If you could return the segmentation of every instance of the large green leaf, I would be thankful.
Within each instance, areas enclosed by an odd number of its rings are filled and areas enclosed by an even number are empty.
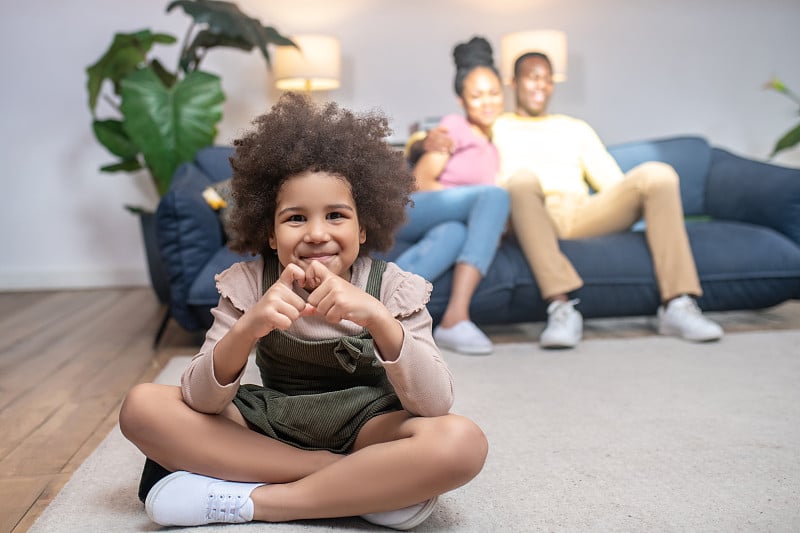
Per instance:
[[[123,126],[130,139],[139,146],[160,194],[164,194],[179,163],[191,160],[199,149],[212,144],[216,135],[216,125],[221,120],[224,95],[219,77],[210,73],[199,71],[192,72],[173,86],[168,88],[164,86],[155,72],[149,68],[134,72],[121,82]]]
[[[217,46],[231,46],[230,42],[239,43],[243,42],[249,44],[248,50],[255,46],[260,49],[268,65],[270,60],[267,44],[272,43],[278,45],[297,46],[290,39],[280,34],[274,28],[263,26],[260,21],[245,14],[234,3],[216,0],[174,0],[167,6],[167,13],[176,7],[180,7],[199,24],[205,24],[208,34],[202,38],[205,42],[202,48],[209,48]],[[197,68],[200,56],[198,49],[201,45],[196,40],[182,52],[181,63],[186,68]],[[236,48],[243,48],[239,44],[235,44]]]
[[[800,124],[799,124],[785,134],[776,144],[770,157],[774,157],[778,152],[793,147],[799,143],[800,143]]]
[[[110,79],[114,86],[115,93],[119,95],[119,84],[129,73],[145,64],[147,55],[154,43],[171,44],[176,42],[176,38],[172,35],[161,33],[153,33],[149,30],[143,30],[128,34],[122,33],[115,34],[112,44],[97,62],[87,68],[87,87],[89,98],[89,109],[94,112],[104,79]]]

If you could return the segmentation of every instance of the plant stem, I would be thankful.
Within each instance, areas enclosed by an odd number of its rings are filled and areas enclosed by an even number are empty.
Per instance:
[[[191,41],[190,37],[195,26],[193,21],[188,28],[186,33],[184,37],[184,40],[180,55],[178,59],[178,65],[175,71],[178,72],[181,68],[181,62],[188,48]],[[184,70],[184,74],[189,74],[189,69],[187,64],[187,70]],[[196,65],[195,68],[190,70],[196,70]]]

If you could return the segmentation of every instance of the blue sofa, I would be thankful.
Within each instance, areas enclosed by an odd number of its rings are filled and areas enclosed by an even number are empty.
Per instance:
[[[682,136],[621,144],[608,148],[625,171],[644,161],[661,161],[671,164],[681,177],[681,190],[687,229],[704,293],[698,302],[704,312],[768,308],[791,299],[800,299],[800,169],[788,168],[744,158],[710,145],[703,137]],[[170,315],[182,326],[190,331],[208,328],[211,322],[210,310],[219,301],[213,276],[237,261],[252,259],[227,250],[220,219],[200,195],[206,186],[230,178],[230,147],[211,147],[200,152],[194,161],[179,167],[170,190],[162,199],[156,212],[159,246],[170,281]],[[561,248],[584,279],[584,286],[574,294],[581,300],[579,308],[586,318],[654,315],[660,301],[642,228],[635,226],[633,230],[596,238],[560,241]],[[545,320],[547,311],[526,261],[512,236],[502,243],[495,260],[478,288],[471,305],[472,318],[479,324],[505,324]],[[449,297],[451,271],[436,280],[429,308],[436,321],[441,317]],[[394,258],[410,243],[398,242],[384,258]]]

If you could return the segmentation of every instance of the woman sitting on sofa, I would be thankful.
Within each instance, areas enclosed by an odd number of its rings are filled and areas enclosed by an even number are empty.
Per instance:
[[[453,150],[448,153],[430,152],[423,155],[414,167],[418,190],[412,196],[415,205],[408,208],[408,222],[396,235],[399,239],[416,243],[394,260],[400,267],[433,281],[455,264],[450,299],[440,322],[434,331],[434,339],[440,347],[467,354],[490,354],[493,349],[491,341],[470,319],[469,304],[478,285],[493,260],[509,214],[509,199],[506,191],[494,185],[499,166],[499,154],[491,141],[491,129],[495,119],[503,110],[502,88],[499,76],[493,63],[491,46],[484,38],[474,37],[468,42],[457,45],[453,52],[456,68],[454,87],[465,116],[455,114],[444,117],[440,124],[447,129],[454,141]]]

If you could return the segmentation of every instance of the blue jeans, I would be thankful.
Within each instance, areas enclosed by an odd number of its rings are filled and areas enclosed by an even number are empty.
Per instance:
[[[411,195],[415,206],[409,207],[407,213],[409,221],[397,233],[397,240],[416,243],[395,259],[395,263],[405,270],[419,274],[431,282],[457,263],[466,263],[475,267],[484,276],[494,258],[509,215],[509,195],[503,188],[487,185],[457,187],[436,191],[415,192]]]

